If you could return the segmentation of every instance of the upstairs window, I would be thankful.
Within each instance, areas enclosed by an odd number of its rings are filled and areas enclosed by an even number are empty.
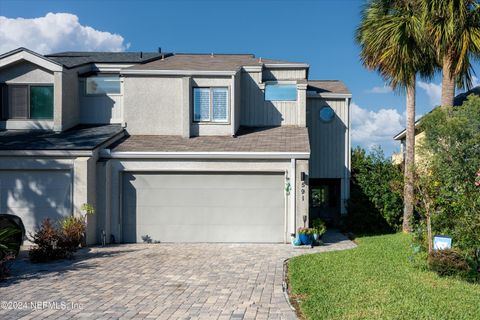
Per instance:
[[[228,122],[228,88],[210,87],[212,88],[193,88],[194,121],[199,122]]]
[[[95,95],[116,94],[120,94],[121,92],[120,84],[120,80],[119,76],[111,75],[113,76],[93,76],[86,78],[86,95]]]
[[[297,89],[296,84],[266,83],[265,88],[265,101],[297,101]]]
[[[30,120],[28,119],[40,120],[45,119],[49,120],[53,119],[54,92],[52,85],[20,85],[2,85],[2,99],[0,99],[1,104],[2,118],[3,120],[15,119]]]

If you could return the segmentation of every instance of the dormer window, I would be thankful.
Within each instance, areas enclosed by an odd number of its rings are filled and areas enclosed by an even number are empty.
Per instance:
[[[265,83],[265,101],[297,101],[297,87],[295,83],[270,82]]]
[[[200,88],[193,88],[193,104],[194,122],[216,122],[220,123],[224,122],[228,122],[228,88],[220,87],[209,87],[207,88],[204,87]]]

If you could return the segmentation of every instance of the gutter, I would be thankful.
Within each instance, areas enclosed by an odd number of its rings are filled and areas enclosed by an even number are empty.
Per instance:
[[[100,157],[112,159],[310,159],[310,152],[149,152],[119,151],[112,151],[109,149],[104,149],[100,151]]]
[[[351,98],[352,96],[352,94],[348,93],[332,93],[328,92],[322,93],[318,93],[314,91],[307,91],[307,98],[336,98],[340,99]]]

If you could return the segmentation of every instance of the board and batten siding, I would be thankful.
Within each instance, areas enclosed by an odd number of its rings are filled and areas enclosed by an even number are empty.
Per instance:
[[[262,74],[261,72],[241,72],[241,125],[248,126],[267,126],[290,125],[297,125],[297,101],[265,101],[263,90],[258,86],[261,82]]]
[[[346,136],[348,128],[348,107],[345,99],[337,99],[307,98],[307,124],[311,148],[310,167],[310,178],[343,178],[347,175],[346,164],[348,164],[346,152],[347,148],[346,144],[348,143]],[[319,115],[321,108],[328,105],[335,111],[335,117],[331,122],[326,123],[321,120]]]
[[[263,72],[263,81],[267,81],[288,80],[295,80],[306,79],[306,70],[305,68],[299,69],[287,69],[281,68],[283,69],[266,68]]]

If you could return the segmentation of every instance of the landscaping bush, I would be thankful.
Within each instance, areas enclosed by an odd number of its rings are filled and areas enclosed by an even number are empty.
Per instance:
[[[314,229],[314,233],[318,234],[320,237],[324,234],[326,233],[327,229],[325,222],[318,218],[317,218],[312,221],[312,229]]]
[[[8,265],[10,261],[14,259],[16,254],[18,250],[18,245],[16,239],[17,234],[22,231],[15,228],[8,227],[10,228],[4,228],[0,229],[0,279],[2,279],[9,274],[9,270]]]
[[[31,240],[36,246],[30,249],[29,254],[30,260],[33,262],[43,262],[65,258],[67,256],[67,252],[65,248],[59,245],[62,241],[62,236],[61,231],[51,220],[47,218],[41,224],[37,231],[32,235],[31,233]]]
[[[450,276],[457,275],[465,277],[471,272],[471,268],[468,262],[463,254],[459,250],[451,249],[447,249],[443,250],[433,251],[428,255],[427,261],[429,268],[437,273],[442,276]]]
[[[85,222],[83,217],[70,216],[61,221],[60,229],[61,235],[59,242],[59,246],[63,247],[68,252],[74,252],[81,246],[84,241],[85,229]]]
[[[355,233],[360,234],[370,234],[389,233],[399,230],[402,224],[403,203],[402,199],[403,181],[403,175],[400,167],[393,164],[390,159],[384,157],[382,150],[378,148],[373,149],[368,155],[364,149],[358,147],[352,151],[352,169],[350,199],[348,205],[348,215],[345,222],[346,228]]]
[[[427,202],[431,217],[431,224],[432,234],[444,234],[453,237],[453,246],[459,250],[470,260],[479,266],[480,234],[480,184],[478,172],[480,171],[480,98],[475,96],[471,95],[463,105],[458,107],[438,107],[421,120],[421,126],[424,132],[424,138],[419,146],[419,154],[421,158],[417,165],[427,174],[428,178],[418,179],[419,190],[427,190],[426,194],[430,196],[430,201]],[[425,201],[418,201],[417,210],[424,216],[427,209]],[[424,230],[427,223],[420,223]],[[479,271],[476,277],[480,277]],[[423,200],[426,195],[422,195]]]

